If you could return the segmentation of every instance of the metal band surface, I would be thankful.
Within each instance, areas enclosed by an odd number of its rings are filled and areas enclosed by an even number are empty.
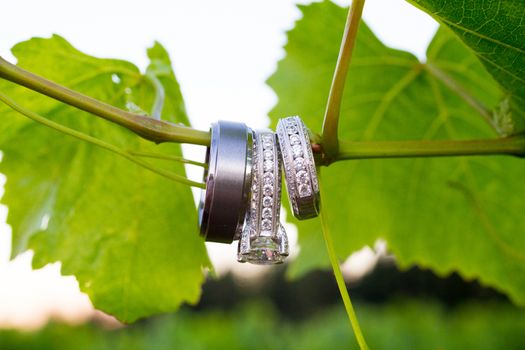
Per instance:
[[[262,131],[254,131],[252,182],[250,201],[250,209],[247,213],[244,227],[239,244],[238,261],[243,262],[248,262],[256,264],[275,264],[282,263],[288,254],[288,240],[286,234],[279,220],[280,214],[281,182],[281,161],[276,136],[273,132],[264,130]]]
[[[289,198],[292,206],[294,216],[301,220],[312,218],[319,215],[320,207],[320,198],[319,187],[314,159],[308,134],[306,127],[302,121],[298,116],[294,116],[280,119],[277,126],[277,133],[283,160],[283,164]]]
[[[209,166],[204,175],[206,184],[206,190],[202,192],[199,207],[199,219],[200,231],[207,241],[226,243],[231,243],[241,232],[248,204],[251,181],[252,136],[250,131],[245,124],[232,122],[220,121],[211,126],[211,144],[207,151],[206,161]]]

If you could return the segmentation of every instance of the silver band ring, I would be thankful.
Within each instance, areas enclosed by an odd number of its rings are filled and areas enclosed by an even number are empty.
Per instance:
[[[208,168],[204,175],[206,186],[206,190],[202,192],[199,207],[199,219],[200,231],[207,241],[230,243],[241,233],[248,203],[251,181],[252,134],[245,124],[233,122],[220,121],[211,125],[211,144],[207,151],[206,160]]]
[[[319,215],[320,207],[320,198],[319,187],[314,159],[308,134],[306,127],[302,120],[297,116],[284,118],[279,120],[277,127],[277,133],[283,160],[283,164],[289,198],[292,206],[294,216],[301,220],[312,218]]]
[[[264,130],[262,131],[254,131],[252,182],[250,201],[250,208],[246,215],[245,225],[239,243],[238,261],[265,265],[282,263],[288,254],[288,240],[284,229],[280,222],[281,174],[281,161],[275,133]]]

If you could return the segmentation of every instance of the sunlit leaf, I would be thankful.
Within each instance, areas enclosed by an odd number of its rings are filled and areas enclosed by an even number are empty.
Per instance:
[[[325,201],[321,204],[330,225],[339,257],[343,258],[366,245],[373,246],[377,239],[384,239],[402,267],[418,264],[444,275],[456,270],[468,279],[476,278],[509,294],[514,301],[525,305],[525,224],[523,220],[525,187],[525,164],[521,159],[494,156],[426,159],[362,160],[339,162],[321,170]],[[348,140],[386,140],[457,139],[497,137],[497,132],[464,97],[444,83],[443,76],[456,84],[473,99],[490,108],[498,107],[504,94],[473,53],[445,28],[440,29],[428,49],[427,62],[421,62],[411,54],[385,47],[363,23],[360,30],[345,90],[340,126],[340,138]],[[279,64],[277,71],[268,81],[280,99],[270,114],[274,125],[279,117],[300,114],[311,129],[319,132],[347,11],[327,1],[300,8],[304,16],[288,34],[287,55]],[[315,268],[328,265],[318,220],[298,222],[301,252],[290,273],[296,276]]]
[[[34,250],[33,264],[36,268],[55,261],[62,261],[62,273],[76,276],[82,290],[88,294],[96,307],[112,314],[126,322],[152,314],[174,310],[183,302],[195,303],[200,297],[200,286],[203,280],[202,267],[209,264],[203,241],[198,234],[196,213],[190,188],[163,178],[113,154],[35,123],[0,105],[0,149],[4,154],[0,169],[7,177],[6,190],[2,202],[9,207],[8,222],[13,227],[13,256],[30,248]],[[155,93],[153,85],[133,64],[119,60],[98,59],[79,52],[60,36],[47,39],[33,39],[19,44],[12,49],[20,66],[93,97],[123,108],[151,111]],[[2,80],[0,90],[25,107],[52,119],[127,149],[180,155],[180,146],[173,144],[156,146],[140,139],[129,131]],[[188,123],[181,95],[167,53],[158,43],[147,51],[152,64],[149,69],[162,82],[166,95],[162,118],[173,122]],[[158,165],[177,173],[185,174],[182,165],[159,160]]]
[[[517,133],[525,130],[525,25],[524,19],[525,13],[525,2],[521,0],[493,0],[489,1],[471,0],[458,0],[454,1],[438,0],[407,0],[411,3],[427,12],[437,20],[447,26],[467,45],[486,68],[511,97],[512,111],[510,115],[513,127],[511,133]]]

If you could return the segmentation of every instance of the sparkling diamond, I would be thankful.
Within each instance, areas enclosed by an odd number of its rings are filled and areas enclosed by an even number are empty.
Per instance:
[[[266,196],[263,199],[263,206],[266,207],[271,207],[273,205],[273,201],[272,197]]]
[[[274,140],[272,135],[271,135],[266,134],[262,136],[262,142],[264,151],[265,150],[270,150],[273,148]]]
[[[267,172],[273,171],[274,162],[270,160],[266,160],[265,162],[264,160],[263,167],[264,171]]]
[[[263,219],[261,223],[261,229],[264,231],[270,231],[272,227],[272,221],[267,219]]]
[[[273,173],[269,172],[267,173],[265,173],[263,177],[263,183],[266,185],[273,185],[274,176]]]
[[[301,145],[296,145],[292,146],[292,151],[294,158],[301,157],[303,156],[303,149]]]
[[[251,245],[250,245],[252,233],[254,231],[253,227],[251,223],[248,223],[243,229],[239,243],[238,254],[238,259],[241,263],[246,261],[245,256],[246,255],[250,253],[251,249]]]
[[[298,131],[297,127],[293,124],[289,124],[286,126],[286,130],[289,135],[296,134]]]
[[[301,143],[300,137],[298,135],[294,134],[290,136],[290,143],[292,146],[295,145],[300,145]]]
[[[298,184],[309,184],[309,176],[307,172],[302,170],[302,171],[297,172],[296,176],[296,180]]]
[[[300,157],[294,159],[294,166],[296,171],[299,171],[304,169],[305,167],[305,162],[304,158]]]
[[[265,185],[263,188],[263,192],[264,196],[273,196],[273,186],[269,185]]]
[[[311,189],[309,185],[302,184],[298,186],[298,192],[300,197],[304,197],[312,195],[311,194]]]
[[[289,254],[289,244],[287,235],[285,230],[283,226],[279,222],[279,226],[277,234],[277,239],[279,243],[279,250],[280,254],[284,256],[288,256]]]
[[[249,253],[250,247],[250,233],[251,227],[246,227],[242,233],[242,234],[240,242],[239,253],[244,255],[245,254]]]
[[[273,136],[269,134],[264,134],[262,137],[263,141],[266,142],[272,142],[273,140]]]
[[[241,242],[241,252],[247,252],[249,248],[247,240],[243,238]]]
[[[250,250],[249,254],[245,255],[244,257],[247,262],[254,264],[263,265],[267,265],[283,263],[284,257],[279,252],[279,247],[277,243],[270,237],[266,237],[261,235],[261,236],[254,240],[251,244]]]
[[[262,211],[262,217],[265,219],[271,219],[272,215],[272,210],[269,208],[264,208]]]
[[[267,151],[264,151],[264,158],[265,160],[269,160],[272,161],[273,159],[273,152],[269,150],[265,150]]]

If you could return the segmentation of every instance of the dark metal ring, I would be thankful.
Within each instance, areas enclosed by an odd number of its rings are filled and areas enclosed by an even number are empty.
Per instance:
[[[244,123],[220,121],[211,125],[211,144],[207,151],[206,160],[208,167],[203,177],[206,183],[206,190],[202,192],[199,207],[199,222],[201,235],[208,241],[229,243],[238,238],[243,226],[251,186],[252,140],[252,133]]]

